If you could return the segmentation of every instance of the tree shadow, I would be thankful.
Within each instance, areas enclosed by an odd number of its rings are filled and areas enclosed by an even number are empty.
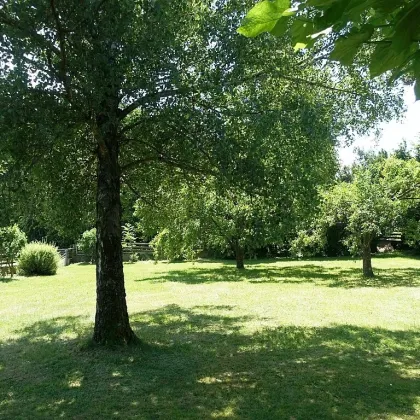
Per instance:
[[[261,267],[257,264],[250,266],[245,270],[237,270],[230,264],[225,264],[221,267],[219,262],[212,268],[208,268],[208,263],[203,267],[198,266],[181,270],[168,270],[156,277],[149,277],[136,280],[140,281],[163,282],[167,281],[184,283],[193,285],[198,284],[220,282],[241,282],[245,281],[256,284],[261,283],[295,284],[312,283],[320,286],[349,288],[364,287],[420,287],[420,268],[392,268],[382,269],[374,268],[375,277],[371,278],[362,277],[362,271],[360,266],[352,268],[329,267],[313,264],[283,266],[273,265],[265,265]]]
[[[89,418],[198,419],[218,417],[237,419],[351,419],[417,416],[415,409],[420,393],[420,383],[417,364],[420,333],[412,331],[393,331],[345,325],[320,328],[286,326],[247,333],[243,328],[249,317],[237,317],[230,306],[199,306],[188,309],[170,305],[160,309],[131,315],[132,322],[137,334],[150,346],[109,350],[101,349],[80,351],[79,342],[88,335],[89,326],[81,317],[65,317],[34,323],[17,332],[20,338],[0,342],[0,389],[1,395],[0,412],[4,418]]]
[[[10,282],[18,280],[16,277],[17,276],[12,277],[8,276],[9,277],[1,277],[0,275],[0,283],[10,283]]]
[[[374,268],[375,277],[369,278],[364,277],[359,273],[352,273],[347,270],[340,270],[340,276],[333,281],[329,286],[332,287],[357,288],[362,287],[387,288],[394,287],[420,287],[420,268],[388,268],[386,269]]]

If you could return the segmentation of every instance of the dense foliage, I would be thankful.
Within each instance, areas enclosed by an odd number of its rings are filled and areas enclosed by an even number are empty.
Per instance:
[[[6,3],[0,7],[0,59],[0,82],[1,176],[7,179],[7,190],[0,193],[6,216],[12,219],[19,216],[15,210],[28,220],[27,209],[35,214],[35,219],[69,236],[88,228],[96,217],[98,261],[97,274],[97,298],[94,339],[98,343],[129,343],[136,340],[129,324],[125,296],[121,238],[121,188],[144,194],[145,189],[159,187],[160,173],[168,168],[186,173],[211,173],[214,167],[224,168],[225,179],[240,178],[247,162],[229,132],[236,131],[238,138],[246,139],[248,131],[235,123],[239,115],[251,122],[275,115],[284,121],[283,128],[310,132],[315,126],[309,122],[317,119],[328,143],[341,135],[349,137],[367,130],[379,121],[391,118],[400,105],[392,91],[380,82],[367,82],[357,73],[309,65],[310,57],[297,57],[290,53],[288,45],[275,38],[265,38],[255,44],[233,32],[252,0],[195,1],[113,0],[90,0],[81,5],[70,0],[20,0]],[[279,57],[267,63],[266,56],[273,57],[273,51],[279,51]],[[320,132],[314,132],[315,138],[321,138]],[[5,199],[10,192],[13,201]]]

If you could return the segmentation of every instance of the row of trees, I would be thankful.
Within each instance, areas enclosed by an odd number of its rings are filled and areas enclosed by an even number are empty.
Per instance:
[[[157,255],[164,258],[194,258],[200,251],[212,249],[234,255],[239,269],[244,268],[244,255],[251,255],[261,248],[269,246],[273,249],[290,248],[291,254],[303,256],[324,254],[328,245],[329,232],[333,227],[342,231],[337,240],[354,255],[363,255],[363,275],[373,276],[371,253],[374,241],[398,231],[403,233],[404,241],[414,247],[420,240],[420,204],[420,162],[410,156],[406,148],[400,147],[393,156],[387,158],[386,153],[360,155],[360,161],[347,170],[339,172],[339,176],[346,179],[319,185],[318,196],[311,196],[305,189],[301,198],[292,187],[293,193],[281,195],[284,191],[272,190],[270,195],[264,196],[259,190],[227,189],[225,185],[218,185],[217,178],[208,177],[196,183],[180,183],[176,189],[172,184],[160,187],[148,201],[137,200],[135,214],[140,220],[143,231],[151,235],[158,233],[153,242]],[[281,180],[276,179],[275,184],[282,185]],[[294,182],[302,184],[301,180],[294,178]]]
[[[0,4],[0,125],[2,136],[0,147],[0,206],[3,226],[19,219],[31,225],[35,214],[35,225],[52,227],[60,234],[70,236],[87,228],[95,219],[97,240],[97,302],[93,340],[98,343],[130,343],[137,340],[129,324],[125,295],[121,239],[122,206],[138,197],[145,202],[156,192],[165,195],[168,189],[179,190],[184,182],[205,183],[223,197],[238,197],[238,207],[245,209],[248,202],[255,201],[267,209],[280,202],[282,226],[287,227],[316,197],[314,184],[323,183],[334,164],[332,151],[339,136],[351,138],[394,116],[402,108],[397,89],[390,88],[382,78],[370,82],[355,68],[341,68],[305,52],[295,55],[288,42],[270,36],[251,41],[234,32],[246,12],[254,2],[250,0],[157,1],[151,0],[89,0],[82,5],[69,0],[22,0]]]

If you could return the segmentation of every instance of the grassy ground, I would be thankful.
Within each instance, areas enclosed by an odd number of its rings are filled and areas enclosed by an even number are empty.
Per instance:
[[[170,264],[145,262],[125,266],[128,306],[133,327],[145,346],[115,350],[87,349],[83,345],[91,334],[95,299],[94,266],[74,265],[64,268],[55,277],[0,279],[0,418],[11,419],[56,418],[89,419],[135,418],[142,419],[204,419],[219,418],[244,419],[420,419],[420,260],[397,257],[373,259],[378,276],[367,281],[360,277],[360,261],[344,260],[307,261],[264,261],[251,263],[245,272],[238,274],[232,264],[207,262]]]

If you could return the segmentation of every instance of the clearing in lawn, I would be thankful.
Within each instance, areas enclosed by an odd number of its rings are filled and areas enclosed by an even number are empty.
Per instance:
[[[105,349],[83,346],[91,335],[95,301],[95,278],[93,265],[77,265],[61,268],[57,276],[7,279],[0,280],[0,418],[21,419],[47,418],[98,419],[104,418],[185,419],[232,418],[237,419],[420,419],[420,260],[396,257],[374,259],[377,277],[366,280],[361,277],[360,261],[349,260],[297,261],[286,260],[253,262],[245,272],[238,272],[231,263],[212,262],[180,263],[173,264],[145,262],[125,266],[128,305],[133,328],[144,343],[141,347]]]

